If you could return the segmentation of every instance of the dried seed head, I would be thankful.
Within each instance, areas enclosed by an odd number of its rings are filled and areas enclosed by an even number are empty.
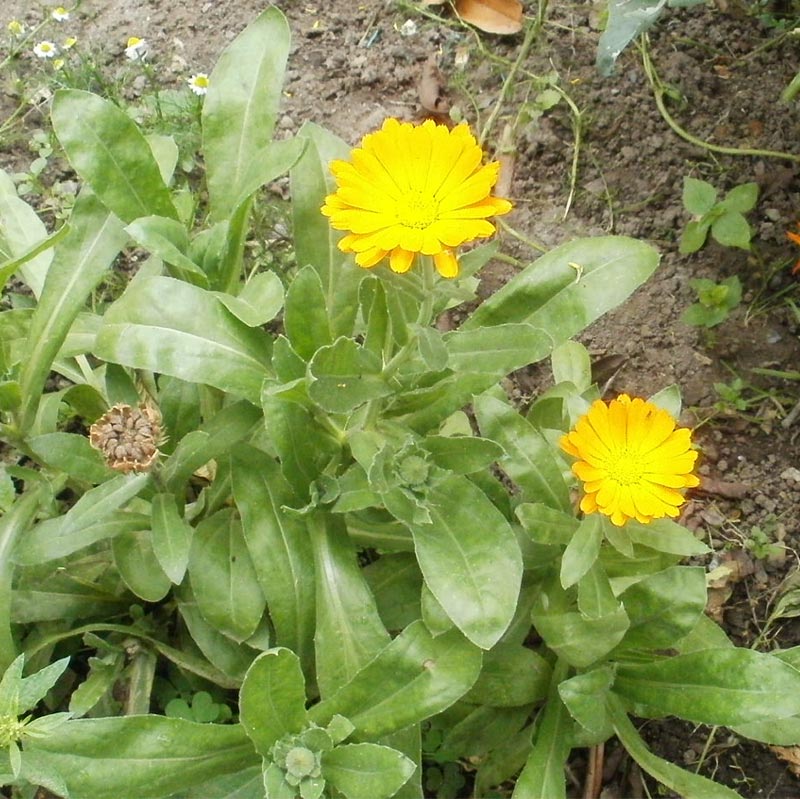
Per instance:
[[[90,444],[102,454],[110,468],[123,473],[149,471],[159,456],[158,444],[162,442],[161,420],[157,411],[146,405],[135,407],[125,404],[119,404],[112,407],[90,427],[89,438]]]

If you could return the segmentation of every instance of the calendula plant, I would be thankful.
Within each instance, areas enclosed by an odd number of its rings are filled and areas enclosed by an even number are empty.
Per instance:
[[[16,274],[30,293],[9,293],[0,318],[0,434],[8,450],[0,487],[0,745],[0,779],[20,793],[36,784],[73,799],[236,797],[373,799],[422,796],[422,728],[437,732],[437,763],[470,759],[476,797],[515,777],[514,797],[566,796],[564,769],[573,747],[598,746],[615,734],[646,771],[683,796],[735,796],[734,792],[652,755],[629,718],[675,715],[778,744],[800,741],[798,651],[764,654],[734,647],[704,612],[706,591],[700,559],[709,549],[674,519],[697,478],[690,431],[676,426],[678,392],[603,400],[591,382],[588,353],[571,337],[626,298],[657,267],[658,255],[648,244],[617,236],[573,240],[538,258],[448,333],[435,326],[442,312],[475,297],[476,274],[498,248],[492,241],[459,255],[458,246],[491,237],[511,202],[491,195],[499,167],[485,158],[469,128],[389,121],[354,148],[309,122],[292,139],[273,139],[290,39],[281,11],[270,7],[228,46],[210,76],[202,110],[203,187],[170,186],[178,149],[169,137],[145,137],[128,115],[102,97],[72,89],[56,93],[51,116],[55,135],[83,185],[66,224],[50,234],[6,178],[0,182],[4,282]],[[259,188],[289,171],[296,265],[279,272],[253,270],[246,247]],[[500,388],[508,373],[550,357],[555,382],[523,415]],[[119,297],[106,307],[89,299],[132,248],[147,255]]]

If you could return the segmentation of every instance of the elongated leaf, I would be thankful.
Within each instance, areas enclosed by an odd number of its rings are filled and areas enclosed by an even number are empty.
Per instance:
[[[572,337],[593,321],[622,302],[654,272],[660,257],[650,245],[625,237],[609,236],[574,240],[556,248],[535,261],[516,275],[502,288],[482,304],[461,327],[467,330],[507,323],[526,323],[546,331],[553,339],[553,347]]]
[[[677,766],[662,759],[649,751],[645,743],[629,719],[620,701],[612,695],[607,698],[608,706],[615,732],[627,751],[647,773],[681,796],[697,799],[741,799],[740,795],[728,788],[699,775],[684,770]]]
[[[305,523],[281,510],[285,506],[296,505],[296,499],[274,459],[254,449],[239,446],[232,460],[232,487],[234,499],[241,515],[244,537],[262,590],[266,598],[278,645],[288,647],[295,652],[306,667],[310,666],[313,648],[314,620],[314,571],[311,544]]]
[[[299,659],[292,651],[284,648],[275,648],[261,654],[248,669],[241,688],[239,702],[241,723],[259,753],[269,758],[271,746],[284,735],[299,733],[306,725],[305,694],[305,683]]]
[[[147,602],[158,602],[166,596],[171,586],[171,581],[161,568],[152,548],[150,530],[146,528],[132,531],[125,531],[118,536],[114,537],[111,543],[115,565],[125,585],[138,597]]]
[[[547,693],[551,675],[550,665],[542,656],[530,649],[514,643],[507,644],[502,642],[484,654],[483,665],[479,678],[465,699],[469,702],[496,707],[518,707],[530,704],[544,699]]]
[[[107,310],[96,343],[96,353],[99,357],[125,365],[171,375],[188,381],[208,384],[258,402],[262,382],[269,373],[270,341],[263,331],[250,328],[231,315],[214,295],[199,288],[168,277],[148,277],[132,282],[122,297]]]
[[[507,628],[513,616],[521,584],[522,560],[516,538],[508,522],[481,490],[464,476],[451,475],[429,491],[427,506],[433,523],[409,525],[413,535],[416,554],[427,585],[453,622],[472,642],[485,649],[491,648]]]
[[[89,92],[72,89],[66,89],[55,92],[51,115],[54,130],[73,168],[92,189],[108,210],[127,223],[141,217],[154,215],[177,219],[178,216],[150,146],[129,115],[113,103]]]
[[[315,638],[317,677],[322,698],[326,698],[354,677],[388,642],[389,636],[381,621],[371,592],[357,563],[355,548],[350,540],[341,516],[310,514],[307,518],[314,556],[316,595],[316,629]]]
[[[287,293],[284,324],[288,337],[295,352],[307,362],[320,347],[330,345],[333,341],[323,288],[318,272],[311,266],[307,265],[294,277]]]
[[[244,641],[254,633],[264,610],[266,601],[258,583],[254,567],[244,539],[241,524],[232,512],[221,511],[201,522],[196,529],[189,554],[189,573],[193,590],[201,613],[217,629],[238,642]]]
[[[255,275],[249,280],[236,297],[220,292],[216,295],[225,306],[239,319],[250,327],[255,327],[265,324],[273,319],[282,308],[284,296],[283,285],[277,274],[273,272],[262,272]]]
[[[390,630],[401,630],[421,617],[420,594],[423,584],[423,579],[415,557],[411,553],[401,552],[399,553],[385,553],[378,559],[365,568],[363,572],[372,592],[383,623]]]
[[[549,443],[540,433],[515,410],[505,403],[489,395],[483,395],[475,399],[474,407],[482,434],[501,445],[508,455],[499,464],[522,489],[525,501],[541,502],[555,509],[570,512],[571,508],[568,488]]]
[[[203,148],[206,164],[212,216],[217,221],[229,217],[245,198],[261,185],[279,175],[263,166],[270,161],[270,148],[281,96],[284,72],[290,44],[290,32],[284,16],[277,7],[270,7],[259,16],[224,49],[211,74],[202,112]]]
[[[800,714],[800,672],[773,656],[739,648],[703,650],[648,663],[619,663],[613,691],[629,701],[639,702],[658,713],[678,716],[694,722],[729,726],[765,720],[781,719]]]
[[[552,349],[553,343],[547,332],[527,324],[498,324],[477,329],[459,330],[448,333],[443,337],[448,356],[447,366],[455,372],[483,372],[503,375],[546,357]]]
[[[387,799],[395,795],[399,789],[410,777],[416,769],[416,764],[400,752],[391,748],[370,743],[340,745],[322,755],[322,775],[349,799]]]
[[[210,779],[202,784],[173,795],[169,799],[213,799],[264,799],[264,785],[262,767],[258,765],[239,772]]]
[[[436,435],[426,437],[422,445],[433,457],[434,462],[441,467],[458,474],[469,474],[485,468],[501,458],[504,453],[503,448],[492,440],[467,435],[445,436]]]
[[[101,539],[122,533],[126,530],[147,528],[147,522],[142,525],[143,518],[140,514],[114,513],[135,496],[147,485],[149,479],[146,474],[134,475],[120,475],[86,492],[65,515],[39,522],[29,535],[20,541],[14,553],[14,560],[21,564],[36,564],[67,555]]]
[[[528,797],[544,797],[559,799],[566,796],[566,785],[564,766],[570,751],[570,729],[572,725],[570,717],[558,694],[558,686],[567,674],[564,662],[556,664],[550,688],[548,700],[544,708],[542,720],[536,733],[532,748],[525,765],[516,782],[512,799],[524,799]]]
[[[127,238],[119,220],[105,209],[98,199],[89,193],[83,191],[77,199],[70,218],[70,232],[55,248],[52,267],[48,274],[32,320],[20,378],[22,403],[19,414],[19,428],[26,432],[33,423],[44,386],[53,361],[86,299],[102,278]]]
[[[46,737],[27,739],[26,747],[42,757],[63,779],[69,789],[70,799],[118,799],[122,796],[162,797],[222,774],[235,772],[256,764],[258,757],[241,726],[202,724],[176,719],[148,715],[119,718],[70,720]]]
[[[639,648],[664,649],[670,647],[693,630],[705,609],[707,599],[705,571],[702,567],[675,566],[644,578],[624,591],[619,598],[623,603],[632,624],[624,639],[624,645]]]
[[[101,454],[91,446],[87,437],[83,435],[59,432],[55,432],[33,437],[29,441],[30,448],[42,461],[51,467],[64,472],[74,479],[96,483],[102,483],[114,474],[104,462]]]
[[[174,496],[170,494],[157,494],[152,501],[152,533],[151,540],[154,554],[164,572],[175,585],[180,584],[187,568],[192,534],[192,529],[178,511]]]
[[[18,497],[0,519],[0,673],[5,672],[18,653],[11,630],[12,581],[14,574],[14,566],[12,554],[20,539],[27,530],[44,497],[42,490],[33,489]]]
[[[421,621],[417,621],[403,631],[333,696],[310,709],[309,716],[316,724],[325,724],[336,714],[345,715],[356,727],[356,733],[359,738],[373,739],[407,727],[445,710],[467,692],[477,680],[481,665],[481,651],[454,629],[434,638]]]
[[[48,240],[47,229],[33,208],[17,195],[16,186],[8,174],[0,168],[0,289],[4,286],[7,279],[14,272],[18,271],[37,299],[40,297],[46,275],[53,257],[50,245],[20,266],[12,264],[10,269],[2,262],[7,259],[12,262],[28,253],[42,243]],[[61,233],[57,233],[50,237],[51,242]]]
[[[126,227],[126,231],[144,248],[176,269],[172,270],[172,275],[204,288],[208,288],[208,280],[204,271],[185,254],[189,248],[189,239],[187,231],[181,223],[173,219],[157,216],[150,216],[137,219]]]
[[[567,546],[562,559],[560,576],[562,587],[566,589],[578,582],[591,568],[597,559],[603,539],[603,527],[598,514],[592,514],[585,517],[581,522]]]
[[[347,159],[349,148],[343,141],[318,125],[306,122],[297,134],[308,142],[302,157],[290,172],[296,259],[301,266],[310,265],[318,272],[323,289],[323,294],[333,336],[351,335],[358,303],[358,287],[365,273],[353,263],[352,257],[340,251],[335,243],[341,235],[331,228],[327,219],[319,211],[326,195],[335,188],[328,165],[333,159]]]

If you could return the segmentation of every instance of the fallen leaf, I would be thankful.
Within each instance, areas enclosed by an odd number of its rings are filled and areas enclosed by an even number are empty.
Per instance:
[[[705,611],[708,616],[718,623],[722,624],[725,605],[733,591],[733,586],[738,582],[754,573],[755,566],[749,554],[741,550],[724,551],[719,558],[718,565],[706,574],[707,592],[707,602]]]
[[[731,499],[740,499],[746,496],[750,490],[750,486],[741,482],[733,482],[720,480],[712,477],[702,477],[698,490],[704,493],[716,495]]]
[[[417,86],[418,97],[423,108],[430,113],[438,115],[447,115],[450,109],[446,96],[445,80],[437,65],[435,56],[431,55],[423,64],[420,79]]]
[[[519,0],[456,0],[455,9],[461,19],[489,33],[504,34],[513,34],[521,31],[523,16],[523,7]]]
[[[770,746],[770,749],[776,754],[778,758],[786,762],[791,773],[796,777],[800,777],[800,747],[796,746],[785,747],[779,746]]]
[[[506,198],[510,196],[510,191],[515,167],[516,153],[512,126],[507,124],[504,128],[499,147],[498,148],[495,160],[499,162],[500,166],[498,178],[494,188],[494,193],[496,196]]]

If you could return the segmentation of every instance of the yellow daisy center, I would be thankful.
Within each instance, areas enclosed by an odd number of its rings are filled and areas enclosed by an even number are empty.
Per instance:
[[[619,452],[606,463],[606,467],[609,477],[621,485],[627,486],[641,483],[643,474],[645,470],[645,466],[638,454],[628,449],[624,449]]]
[[[400,224],[410,228],[425,229],[436,221],[438,214],[438,203],[430,196],[420,191],[412,191],[400,198],[397,203],[395,212],[397,220]]]

